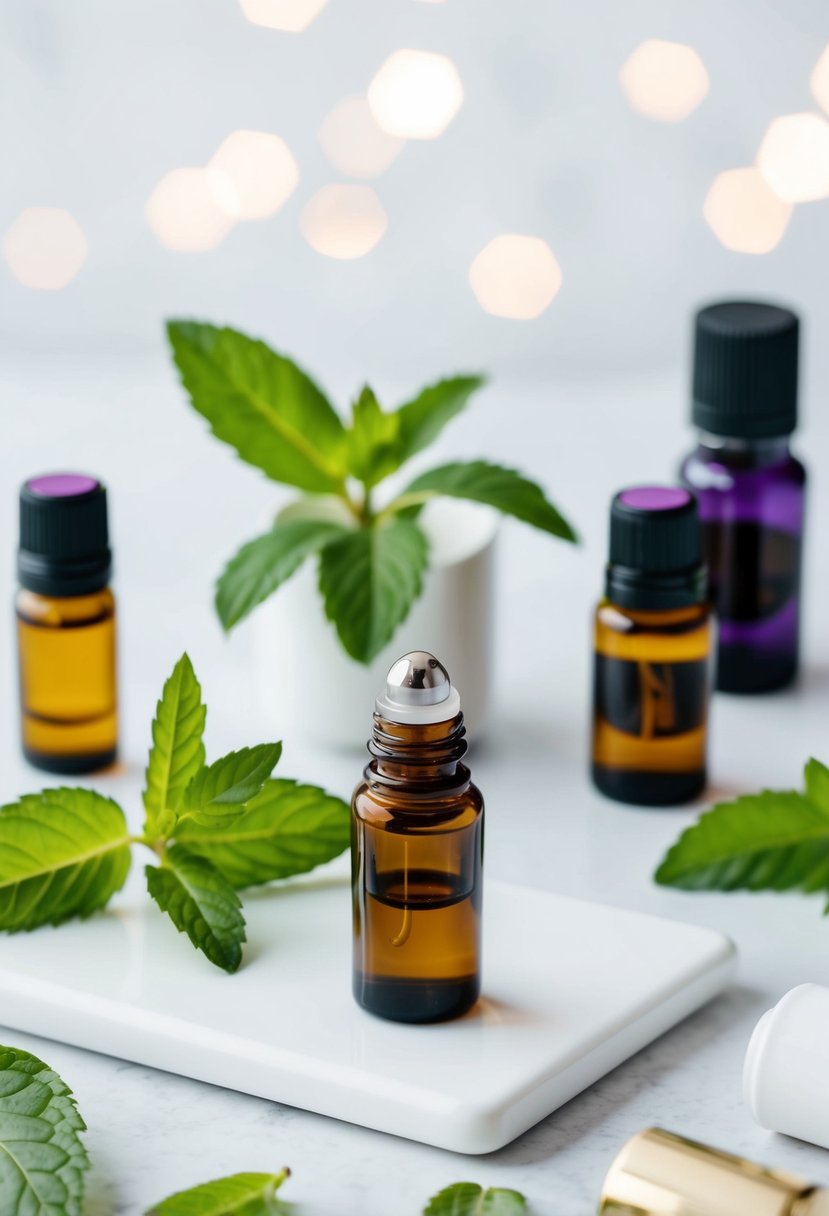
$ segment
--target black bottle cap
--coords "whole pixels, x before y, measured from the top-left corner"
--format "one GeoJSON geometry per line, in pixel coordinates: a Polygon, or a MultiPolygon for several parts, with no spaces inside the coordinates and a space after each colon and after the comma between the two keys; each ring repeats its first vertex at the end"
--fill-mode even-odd
{"type": "Polygon", "coordinates": [[[725,437],[752,439],[781,437],[792,433],[797,422],[798,357],[799,323],[797,315],[786,308],[760,302],[732,301],[704,307],[696,314],[693,377],[693,422],[703,431],[725,437]]]}
{"type": "Polygon", "coordinates": [[[609,598],[621,606],[659,609],[685,606],[703,601],[706,593],[705,571],[701,557],[701,541],[696,498],[686,488],[643,486],[629,488],[616,494],[612,502],[610,516],[610,542],[606,592],[609,598]]]}
{"type": "Polygon", "coordinates": [[[93,477],[77,474],[61,473],[34,477],[25,482],[20,491],[20,541],[17,564],[19,582],[22,587],[43,595],[70,596],[89,594],[105,586],[109,580],[112,561],[108,538],[107,500],[105,486],[93,477]]]}

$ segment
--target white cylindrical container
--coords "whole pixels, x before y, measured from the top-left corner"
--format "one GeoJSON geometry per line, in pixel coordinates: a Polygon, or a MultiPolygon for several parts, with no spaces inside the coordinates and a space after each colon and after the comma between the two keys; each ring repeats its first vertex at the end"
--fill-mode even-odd
{"type": "Polygon", "coordinates": [[[785,1134],[829,1149],[829,988],[810,983],[798,986],[786,993],[777,1004],[763,1015],[754,1030],[745,1059],[743,1078],[745,1098],[753,1117],[763,1128],[785,1134]]]}
{"type": "Polygon", "coordinates": [[[422,593],[389,645],[367,666],[354,661],[343,650],[332,623],[327,620],[318,588],[318,561],[311,559],[255,612],[255,654],[260,701],[276,734],[288,727],[293,731],[334,748],[365,747],[364,704],[371,704],[392,662],[402,653],[423,649],[439,654],[446,663],[463,698],[465,720],[470,738],[479,735],[489,708],[493,670],[495,541],[501,516],[488,507],[458,500],[438,499],[426,505],[419,521],[429,539],[430,556],[422,593]]]}

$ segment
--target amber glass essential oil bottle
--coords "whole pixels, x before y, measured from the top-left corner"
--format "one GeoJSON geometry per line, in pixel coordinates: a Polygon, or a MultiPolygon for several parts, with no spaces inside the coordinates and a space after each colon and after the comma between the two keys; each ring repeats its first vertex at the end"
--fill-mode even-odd
{"type": "Polygon", "coordinates": [[[675,805],[697,797],[705,787],[709,666],[712,632],[695,497],[685,488],[637,487],[616,494],[610,515],[610,556],[607,568],[605,596],[596,609],[592,769],[593,781],[603,793],[621,802],[643,805],[675,805]]]}
{"type": "Polygon", "coordinates": [[[29,479],[20,492],[20,544],[17,563],[20,588],[16,597],[22,740],[23,754],[35,766],[54,773],[83,773],[104,767],[115,760],[117,747],[115,601],[108,584],[111,568],[105,487],[94,478],[75,474],[52,474],[29,479]]]}
{"type": "Polygon", "coordinates": [[[385,692],[377,699],[372,737],[368,745],[371,757],[352,802],[352,864],[354,932],[354,995],[359,1005],[375,1015],[399,1022],[424,1023],[451,1019],[469,1011],[479,998],[482,883],[483,799],[463,761],[467,746],[459,696],[441,662],[426,652],[413,652],[398,660],[389,671],[385,692]]]}

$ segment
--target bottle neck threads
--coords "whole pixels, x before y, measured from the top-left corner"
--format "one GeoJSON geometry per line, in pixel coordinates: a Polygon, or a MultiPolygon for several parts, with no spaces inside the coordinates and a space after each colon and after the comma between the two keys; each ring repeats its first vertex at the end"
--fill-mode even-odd
{"type": "Polygon", "coordinates": [[[470,779],[469,769],[461,762],[468,748],[462,712],[447,721],[423,724],[398,723],[374,713],[372,736],[367,745],[372,758],[365,770],[366,781],[396,789],[405,789],[415,795],[456,794],[466,789],[470,779]]]}

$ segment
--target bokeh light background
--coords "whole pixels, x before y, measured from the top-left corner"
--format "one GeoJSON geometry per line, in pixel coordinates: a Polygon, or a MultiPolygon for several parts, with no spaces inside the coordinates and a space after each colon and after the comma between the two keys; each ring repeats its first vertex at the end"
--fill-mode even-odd
{"type": "Polygon", "coordinates": [[[484,365],[497,377],[518,380],[678,365],[686,349],[689,310],[702,299],[742,292],[779,298],[799,306],[808,318],[808,377],[829,375],[827,265],[829,218],[829,11],[816,0],[775,4],[597,0],[581,5],[542,0],[296,0],[4,0],[0,46],[0,159],[2,163],[0,341],[9,350],[157,348],[164,315],[193,314],[251,329],[345,384],[370,376],[411,385],[433,374],[484,365]]]}

